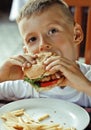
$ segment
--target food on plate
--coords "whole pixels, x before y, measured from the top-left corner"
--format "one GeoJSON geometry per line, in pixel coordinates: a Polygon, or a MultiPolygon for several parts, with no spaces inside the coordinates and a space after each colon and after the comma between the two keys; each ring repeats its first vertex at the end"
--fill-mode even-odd
{"type": "Polygon", "coordinates": [[[60,81],[61,83],[63,78],[64,80],[64,77],[61,72],[56,71],[54,72],[46,71],[45,68],[44,61],[49,57],[56,57],[57,55],[51,52],[41,52],[43,53],[39,53],[37,56],[36,60],[36,64],[33,64],[32,67],[28,68],[27,67],[24,71],[25,79],[25,81],[30,82],[28,83],[32,84],[33,88],[34,86],[36,90],[39,91],[51,89],[51,88],[56,86],[60,84],[60,81]],[[60,75],[60,77],[57,77],[57,75],[60,75]]]}
{"type": "Polygon", "coordinates": [[[38,121],[42,121],[47,118],[50,117],[49,114],[46,114],[38,118],[38,121]]]}
{"type": "MultiPolygon", "coordinates": [[[[26,113],[24,109],[19,109],[19,110],[8,112],[2,115],[1,117],[3,121],[4,126],[6,129],[7,130],[77,130],[74,128],[65,128],[62,126],[59,125],[61,124],[55,124],[53,123],[49,124],[45,124],[38,121],[36,121],[26,113]]],[[[44,115],[43,116],[44,118],[44,115]]]]}

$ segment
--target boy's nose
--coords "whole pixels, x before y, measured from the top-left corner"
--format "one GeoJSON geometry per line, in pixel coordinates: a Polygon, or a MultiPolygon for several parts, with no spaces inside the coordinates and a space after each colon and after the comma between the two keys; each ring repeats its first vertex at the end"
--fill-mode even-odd
{"type": "Polygon", "coordinates": [[[41,43],[40,43],[39,47],[39,51],[51,50],[49,49],[51,49],[51,45],[47,43],[43,43],[45,42],[41,43]]]}

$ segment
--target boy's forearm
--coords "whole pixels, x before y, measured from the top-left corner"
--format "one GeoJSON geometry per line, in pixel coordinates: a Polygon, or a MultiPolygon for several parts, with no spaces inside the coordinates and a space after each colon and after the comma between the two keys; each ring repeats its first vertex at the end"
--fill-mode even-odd
{"type": "Polygon", "coordinates": [[[5,63],[1,66],[0,67],[0,82],[3,82],[8,80],[9,79],[8,70],[10,68],[8,68],[6,63],[5,63]]]}
{"type": "Polygon", "coordinates": [[[5,81],[9,80],[9,75],[7,75],[7,74],[1,67],[0,69],[0,83],[5,81]]]}
{"type": "Polygon", "coordinates": [[[0,72],[0,83],[6,81],[5,75],[4,77],[0,72]]]}
{"type": "Polygon", "coordinates": [[[0,83],[8,80],[6,77],[1,74],[0,75],[0,83]]]}

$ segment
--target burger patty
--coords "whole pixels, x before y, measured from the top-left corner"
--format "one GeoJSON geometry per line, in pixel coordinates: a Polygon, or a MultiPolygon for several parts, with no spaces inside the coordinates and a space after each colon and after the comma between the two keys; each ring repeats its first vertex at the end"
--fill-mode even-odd
{"type": "Polygon", "coordinates": [[[47,76],[43,77],[40,81],[41,82],[45,82],[50,81],[61,78],[62,77],[62,73],[60,72],[55,72],[57,73],[47,76]]]}

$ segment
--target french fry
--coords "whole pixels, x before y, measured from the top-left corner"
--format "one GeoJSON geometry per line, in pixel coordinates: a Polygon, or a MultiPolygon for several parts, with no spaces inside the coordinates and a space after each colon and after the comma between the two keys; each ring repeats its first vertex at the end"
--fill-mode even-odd
{"type": "Polygon", "coordinates": [[[50,125],[44,126],[45,129],[49,128],[47,129],[51,128],[55,127],[53,128],[61,126],[58,124],[52,124],[50,125]]]}
{"type": "Polygon", "coordinates": [[[19,110],[8,112],[2,115],[2,117],[1,117],[3,121],[4,125],[6,129],[7,130],[77,130],[74,128],[65,128],[60,126],[60,124],[41,124],[43,123],[39,122],[49,117],[49,114],[46,114],[42,116],[38,119],[40,121],[37,122],[30,117],[24,110],[25,109],[19,109],[19,110]]]}
{"type": "Polygon", "coordinates": [[[20,109],[18,110],[10,112],[16,116],[20,116],[24,114],[24,109],[20,109]]]}
{"type": "Polygon", "coordinates": [[[49,114],[46,114],[38,118],[38,121],[40,121],[44,120],[49,117],[49,114]]]}

